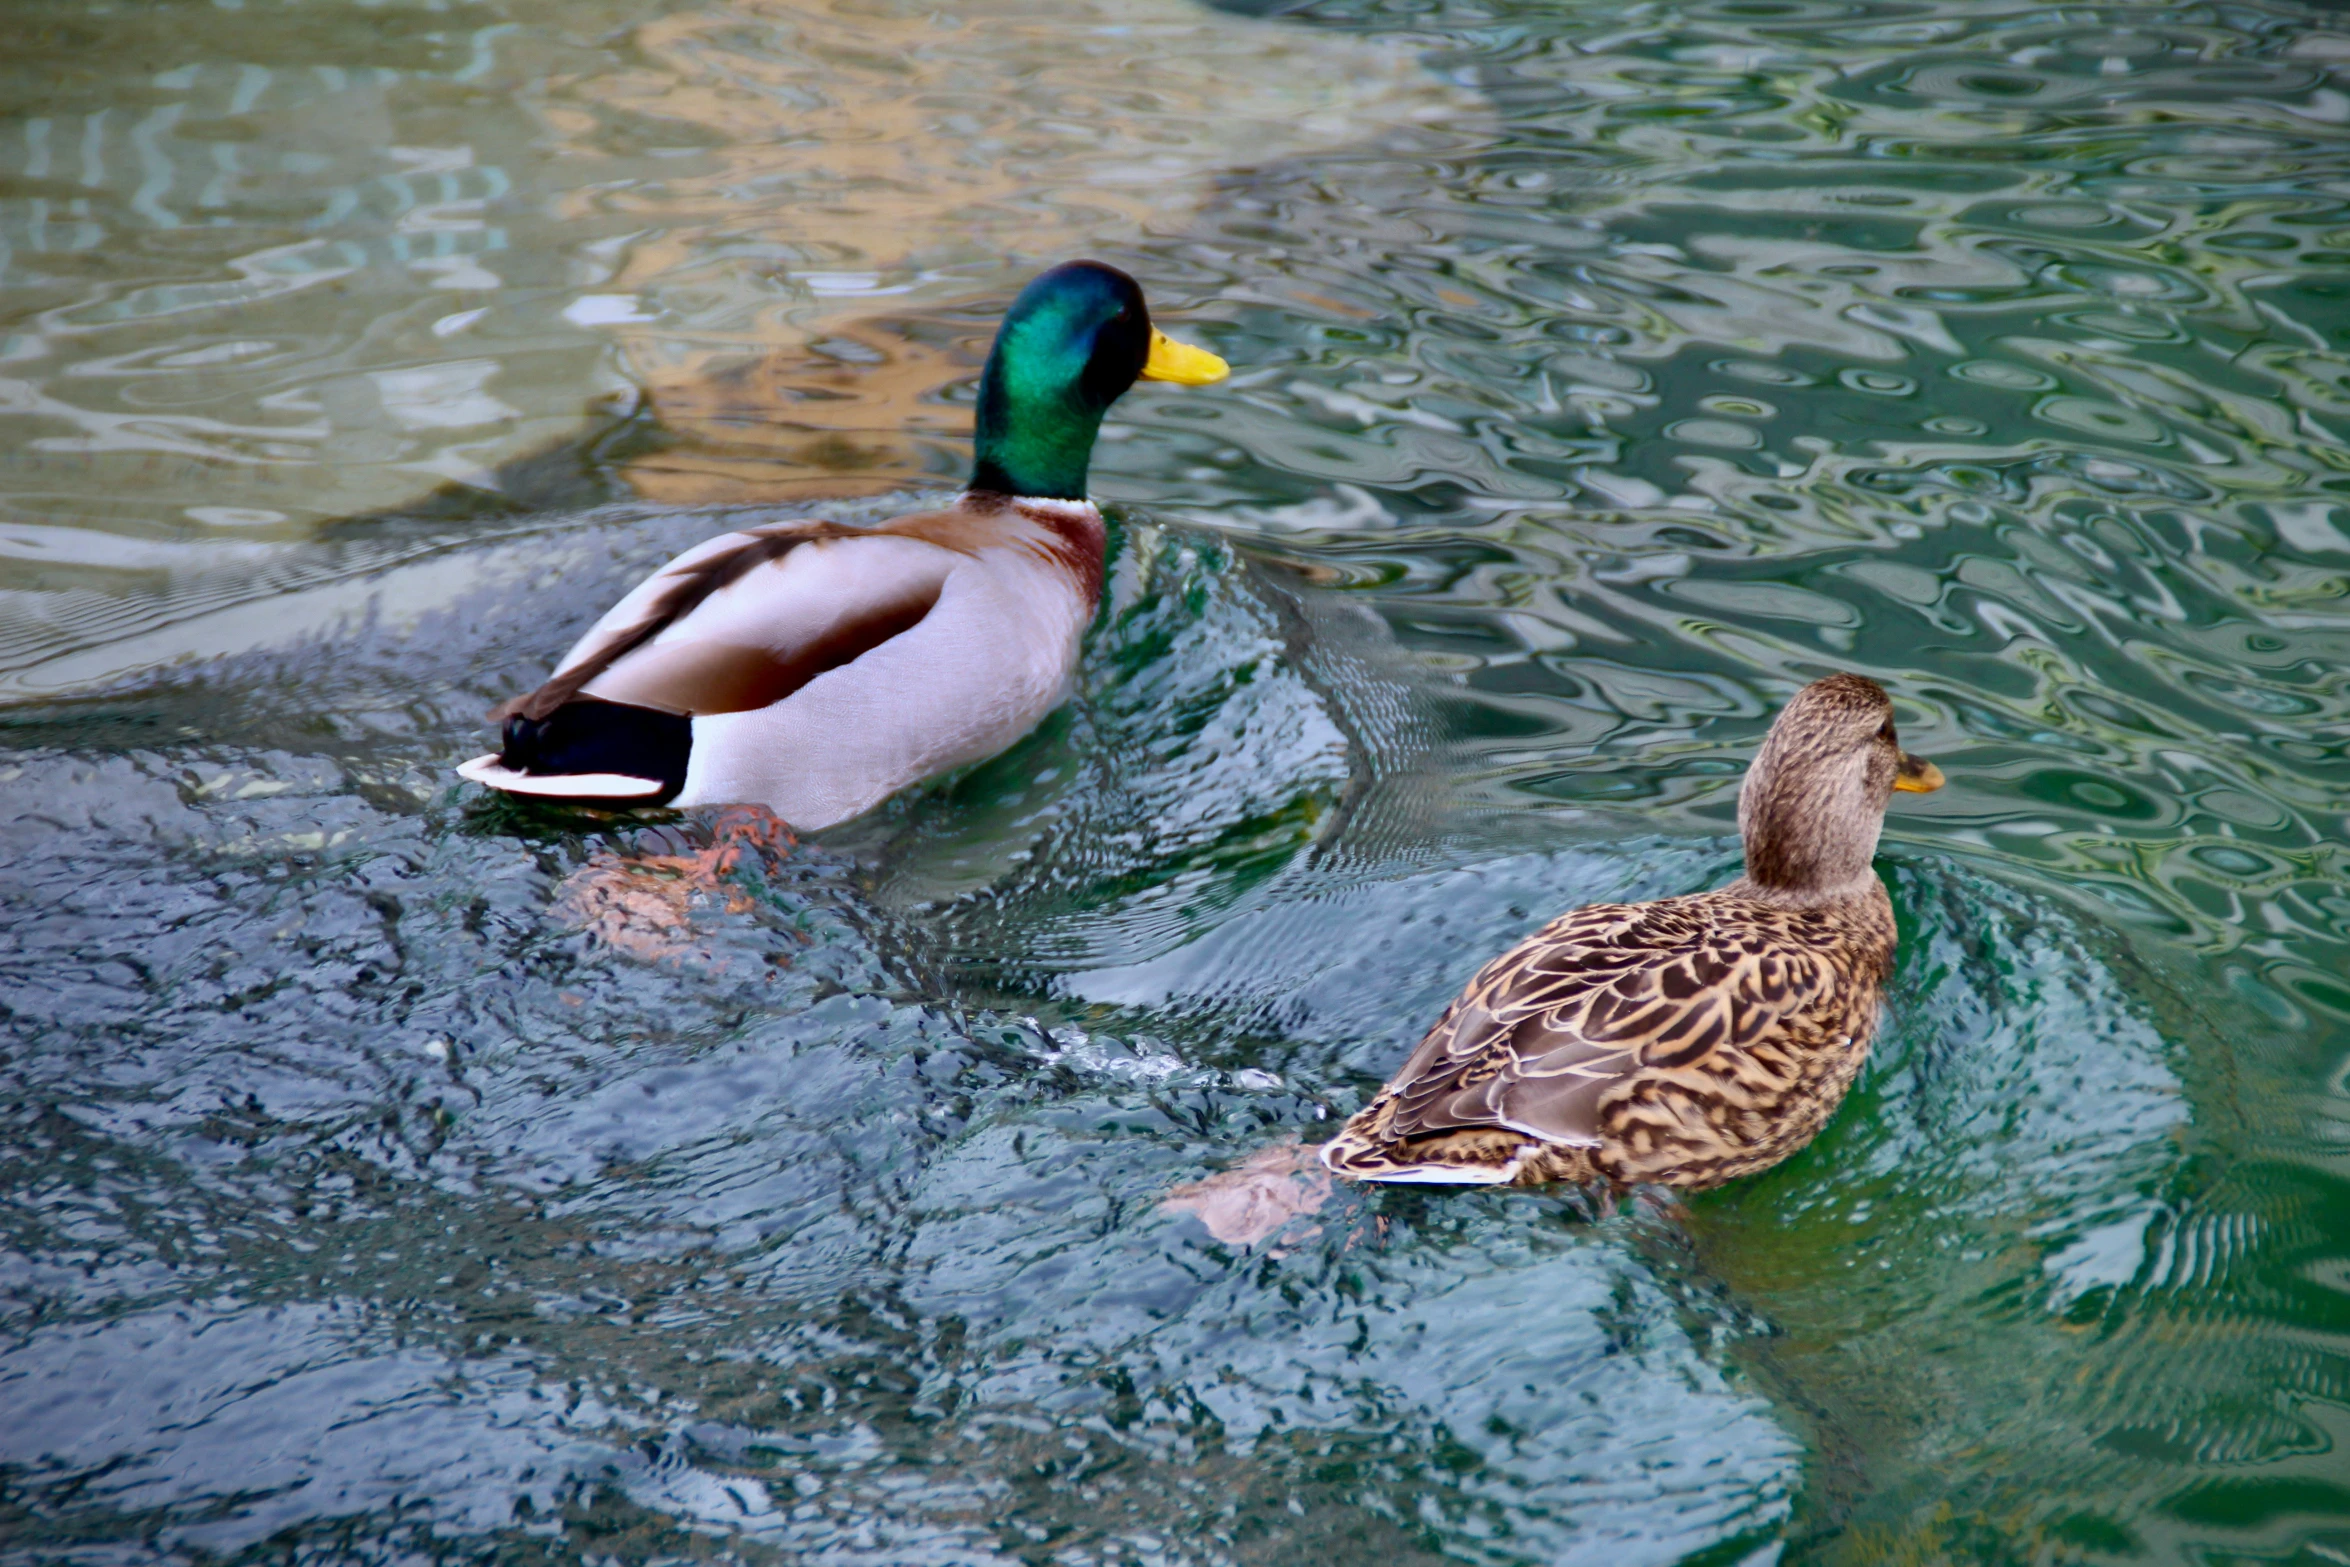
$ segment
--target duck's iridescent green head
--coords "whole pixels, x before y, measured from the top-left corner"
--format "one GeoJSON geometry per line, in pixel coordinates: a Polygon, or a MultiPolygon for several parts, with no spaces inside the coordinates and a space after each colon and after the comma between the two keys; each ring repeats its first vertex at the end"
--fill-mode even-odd
{"type": "Polygon", "coordinates": [[[1229,369],[1217,356],[1173,342],[1152,329],[1142,292],[1131,276],[1099,262],[1075,261],[1053,268],[1032,281],[1015,300],[1000,329],[982,374],[976,416],[976,461],[971,490],[1041,498],[1084,499],[1090,455],[1103,417],[1112,403],[1142,377],[1195,385],[1221,380],[1229,369]]]}

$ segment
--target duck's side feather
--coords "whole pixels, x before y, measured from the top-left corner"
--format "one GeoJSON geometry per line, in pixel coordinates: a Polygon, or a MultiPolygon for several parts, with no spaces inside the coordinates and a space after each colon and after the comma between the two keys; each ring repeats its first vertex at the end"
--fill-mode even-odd
{"type": "MultiPolygon", "coordinates": [[[[683,552],[623,598],[581,638],[547,681],[533,691],[502,703],[489,714],[493,723],[516,717],[541,720],[665,632],[678,628],[721,591],[735,586],[761,567],[776,565],[802,546],[826,540],[850,540],[876,537],[880,531],[820,521],[765,526],[723,535],[683,552]]],[[[885,601],[883,614],[891,614],[898,606],[885,601]]],[[[707,672],[725,685],[723,671],[707,672]]],[[[613,700],[637,700],[614,692],[613,700]]],[[[658,703],[687,711],[689,705],[658,703]]]]}
{"type": "Polygon", "coordinates": [[[1726,891],[1637,905],[1595,905],[1563,916],[1481,970],[1374,1101],[1325,1153],[1332,1169],[1359,1179],[1487,1182],[1571,1178],[1668,1179],[1700,1185],[1709,1141],[1732,1163],[1783,1141],[1781,1129],[1806,1139],[1841,1095],[1866,1041],[1893,938],[1881,889],[1842,913],[1779,907],[1726,891]],[[1820,1113],[1785,1115],[1785,1105],[1810,1091],[1827,1096],[1820,1113]]]}
{"type": "Polygon", "coordinates": [[[861,813],[912,782],[996,753],[1019,738],[1062,701],[1094,603],[1075,594],[1070,574],[1038,551],[989,547],[950,572],[932,610],[913,626],[849,663],[816,676],[787,700],[754,710],[696,716],[692,762],[678,805],[756,800],[801,830],[814,830],[861,813]]]}

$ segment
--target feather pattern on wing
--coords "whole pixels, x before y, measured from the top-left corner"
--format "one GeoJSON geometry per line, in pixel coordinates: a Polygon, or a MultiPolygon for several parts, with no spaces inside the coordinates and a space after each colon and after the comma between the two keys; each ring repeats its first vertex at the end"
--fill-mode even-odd
{"type": "Polygon", "coordinates": [[[1331,1167],[1364,1180],[1446,1179],[1428,1166],[1480,1169],[1509,1162],[1509,1181],[1609,1179],[1704,1187],[1775,1161],[1809,1138],[1847,1086],[1865,1051],[1892,948],[1891,910],[1880,887],[1838,906],[1789,909],[1728,890],[1637,905],[1592,905],[1563,916],[1481,970],[1379,1095],[1331,1146],[1331,1167]]]}
{"type": "MultiPolygon", "coordinates": [[[[820,520],[763,527],[722,535],[682,554],[636,588],[602,617],[570,652],[552,677],[534,690],[499,705],[488,716],[496,723],[511,717],[542,719],[656,639],[680,627],[715,595],[738,584],[762,567],[775,567],[803,545],[826,540],[852,540],[876,537],[878,532],[820,520]]],[[[680,711],[697,711],[695,703],[671,701],[652,704],[680,711]]],[[[722,686],[727,683],[723,670],[711,669],[708,677],[722,686]]],[[[800,682],[831,664],[820,664],[801,676],[800,682]]],[[[868,647],[885,638],[878,635],[863,643],[868,647]]],[[[793,686],[769,696],[769,701],[787,693],[793,686]]],[[[937,597],[933,582],[927,599],[937,597]]],[[[720,705],[703,710],[734,710],[720,705]]]]}

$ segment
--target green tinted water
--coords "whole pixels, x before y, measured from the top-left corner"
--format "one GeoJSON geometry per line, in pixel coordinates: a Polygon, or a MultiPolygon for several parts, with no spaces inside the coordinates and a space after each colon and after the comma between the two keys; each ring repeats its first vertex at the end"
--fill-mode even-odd
{"type": "Polygon", "coordinates": [[[9,7],[0,78],[0,832],[0,1099],[0,1554],[17,1561],[731,1558],[855,1563],[2332,1561],[2350,1552],[2350,870],[2350,501],[2350,29],[2321,7],[1333,4],[1267,19],[1154,0],[1033,0],[962,14],[880,3],[623,6],[9,7]],[[707,506],[948,482],[992,315],[1037,262],[1086,251],[1126,265],[1237,373],[1223,389],[1130,397],[1096,465],[1121,531],[1077,700],[1014,753],[688,896],[702,831],[515,812],[452,786],[487,703],[533,677],[636,572],[717,525],[707,506]],[[1320,1192],[1281,1149],[1357,1106],[1481,959],[1568,903],[1695,890],[1729,872],[1735,776],[1786,691],[1838,666],[1880,677],[1950,788],[1894,807],[1883,850],[1905,946],[1875,1061],[1826,1135],[1790,1164],[1669,1215],[1544,1195],[1320,1192]],[[1214,1200],[1218,1172],[1253,1173],[1266,1223],[1247,1246],[1214,1200]]]}

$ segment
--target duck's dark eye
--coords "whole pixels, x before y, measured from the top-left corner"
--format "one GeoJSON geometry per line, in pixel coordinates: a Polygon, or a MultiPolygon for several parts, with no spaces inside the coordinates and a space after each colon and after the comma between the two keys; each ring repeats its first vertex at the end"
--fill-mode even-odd
{"type": "Polygon", "coordinates": [[[1888,718],[1881,727],[1877,737],[1889,743],[1897,743],[1896,729],[1892,719],[1888,718]]]}

